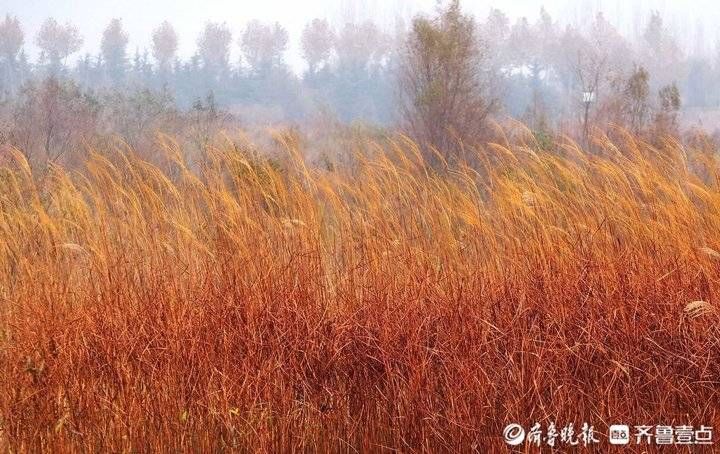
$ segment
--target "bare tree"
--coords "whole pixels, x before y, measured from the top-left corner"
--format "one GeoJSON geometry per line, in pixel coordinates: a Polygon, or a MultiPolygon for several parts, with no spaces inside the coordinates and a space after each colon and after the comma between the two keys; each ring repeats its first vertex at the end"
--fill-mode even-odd
{"type": "Polygon", "coordinates": [[[40,61],[46,64],[48,72],[51,76],[55,76],[62,72],[66,63],[67,57],[80,50],[83,40],[77,28],[69,23],[62,25],[57,22],[54,18],[48,18],[41,27],[36,38],[36,43],[41,51],[40,61]]]}
{"type": "Polygon", "coordinates": [[[583,115],[582,119],[583,125],[583,137],[587,146],[589,141],[590,121],[590,114],[591,106],[597,102],[598,93],[607,65],[607,56],[603,54],[598,54],[588,50],[579,52],[578,51],[577,58],[576,72],[582,93],[583,115]]]}
{"type": "Polygon", "coordinates": [[[326,19],[315,19],[306,25],[303,31],[301,39],[302,54],[308,65],[308,70],[309,74],[313,75],[317,73],[321,66],[328,64],[332,55],[333,47],[336,38],[333,30],[326,19]]]}
{"type": "Polygon", "coordinates": [[[155,29],[152,35],[152,52],[154,57],[157,62],[160,73],[164,75],[170,71],[178,49],[178,36],[174,28],[168,21],[164,21],[159,27],[155,29]]]}
{"type": "Polygon", "coordinates": [[[578,94],[570,93],[570,99],[578,99],[582,108],[582,126],[584,142],[589,145],[589,138],[591,111],[594,106],[613,101],[610,96],[603,98],[604,90],[608,89],[621,78],[622,71],[628,64],[631,53],[627,44],[617,31],[604,17],[602,13],[598,13],[586,37],[571,28],[567,29],[561,43],[562,54],[570,57],[570,68],[575,77],[577,87],[570,87],[578,90],[578,94]]]}
{"type": "Polygon", "coordinates": [[[496,106],[496,101],[488,94],[489,83],[482,69],[484,56],[475,34],[475,23],[472,17],[463,13],[458,0],[453,0],[432,19],[420,17],[416,18],[407,44],[400,81],[403,120],[408,131],[423,144],[437,148],[447,160],[456,156],[459,142],[475,143],[482,137],[487,117],[496,106]]]}
{"type": "Polygon", "coordinates": [[[33,167],[41,169],[49,162],[56,162],[73,158],[67,154],[73,151],[80,151],[79,145],[84,137],[88,138],[97,132],[97,123],[100,107],[98,101],[85,93],[72,81],[49,78],[36,85],[31,83],[24,87],[13,113],[16,123],[23,126],[16,129],[13,142],[25,152],[33,167]]]}

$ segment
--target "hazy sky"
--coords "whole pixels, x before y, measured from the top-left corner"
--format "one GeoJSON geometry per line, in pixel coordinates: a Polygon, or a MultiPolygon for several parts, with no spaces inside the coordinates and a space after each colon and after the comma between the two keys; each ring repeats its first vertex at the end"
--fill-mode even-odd
{"type": "MultiPolygon", "coordinates": [[[[45,18],[52,16],[61,22],[69,20],[79,27],[85,40],[83,52],[97,53],[102,32],[111,18],[120,16],[131,40],[129,48],[131,52],[148,47],[152,30],[163,20],[169,20],[180,33],[180,55],[185,58],[194,52],[196,39],[206,21],[227,22],[237,39],[245,23],[254,18],[266,21],[279,21],[290,31],[292,46],[288,59],[297,67],[299,59],[296,49],[300,34],[305,23],[315,17],[324,17],[337,24],[353,19],[360,20],[370,18],[389,27],[397,15],[410,17],[419,11],[432,11],[436,0],[168,0],[1,0],[0,14],[7,13],[18,16],[26,30],[26,48],[31,57],[35,56],[34,36],[45,18]]],[[[647,13],[635,14],[656,9],[664,13],[667,22],[681,38],[690,39],[685,32],[702,22],[709,48],[713,46],[720,33],[720,0],[507,0],[503,1],[465,0],[464,5],[466,9],[481,16],[485,15],[490,6],[498,7],[513,17],[523,16],[536,17],[542,5],[555,17],[572,22],[591,16],[594,10],[603,9],[607,16],[628,34],[642,26],[635,17],[646,17],[647,13]]],[[[238,47],[234,44],[234,57],[238,47]]]]}

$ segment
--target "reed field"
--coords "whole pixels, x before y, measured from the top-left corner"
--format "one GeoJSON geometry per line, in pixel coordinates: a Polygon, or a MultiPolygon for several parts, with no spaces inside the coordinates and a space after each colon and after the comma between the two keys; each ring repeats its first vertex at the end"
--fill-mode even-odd
{"type": "Polygon", "coordinates": [[[191,163],[181,145],[166,136],[157,137],[162,156],[150,163],[123,145],[91,150],[76,169],[32,170],[20,149],[7,149],[0,162],[0,447],[7,452],[509,452],[501,434],[507,423],[592,422],[601,442],[612,423],[720,425],[720,161],[711,151],[669,138],[653,145],[620,130],[611,137],[597,135],[586,148],[559,137],[550,144],[512,138],[465,152],[460,163],[429,165],[421,148],[403,136],[363,144],[348,165],[314,166],[299,143],[286,139],[280,159],[265,159],[259,151],[222,142],[191,163]]]}

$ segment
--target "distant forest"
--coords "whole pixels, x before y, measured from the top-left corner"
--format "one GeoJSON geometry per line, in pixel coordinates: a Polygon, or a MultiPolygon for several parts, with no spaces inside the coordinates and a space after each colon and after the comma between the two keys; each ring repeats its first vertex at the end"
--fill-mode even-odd
{"type": "MultiPolygon", "coordinates": [[[[348,23],[338,27],[321,18],[308,22],[300,38],[305,67],[301,75],[287,64],[289,35],[280,23],[250,22],[244,30],[233,30],[223,23],[208,23],[196,41],[198,50],[189,60],[178,57],[178,34],[169,21],[159,24],[152,35],[151,48],[142,50],[128,49],[128,36],[120,19],[112,19],[102,35],[99,55],[77,55],[85,39],[73,24],[47,19],[36,36],[27,36],[19,19],[8,14],[0,23],[0,103],[8,107],[48,78],[63,82],[92,99],[142,94],[185,111],[219,106],[249,123],[265,124],[301,122],[315,115],[325,115],[344,123],[358,122],[387,126],[397,120],[397,78],[407,36],[413,26],[399,21],[393,31],[384,30],[372,22],[348,23]],[[32,41],[40,51],[38,58],[31,62],[23,47],[32,41]],[[240,49],[240,61],[230,61],[232,48],[240,49]]],[[[482,53],[478,63],[500,111],[535,128],[562,128],[565,123],[576,123],[587,113],[596,122],[613,122],[618,115],[641,114],[663,104],[662,91],[677,90],[682,107],[715,110],[720,102],[720,59],[685,53],[665,25],[659,12],[648,13],[641,38],[631,40],[621,35],[603,14],[598,14],[582,28],[559,23],[543,9],[534,23],[524,18],[512,21],[498,8],[484,18],[476,18],[476,34],[482,53]],[[644,79],[645,93],[633,93],[639,79],[644,79]],[[591,111],[585,113],[587,99],[593,102],[591,111]]]]}

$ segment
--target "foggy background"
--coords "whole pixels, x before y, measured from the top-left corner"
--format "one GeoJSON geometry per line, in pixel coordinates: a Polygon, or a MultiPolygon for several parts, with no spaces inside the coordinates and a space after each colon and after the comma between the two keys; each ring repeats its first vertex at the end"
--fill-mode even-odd
{"type": "MultiPolygon", "coordinates": [[[[240,2],[154,0],[96,1],[86,0],[34,1],[6,0],[0,7],[0,142],[57,156],[91,136],[118,136],[151,143],[157,130],[185,136],[199,148],[218,131],[272,127],[295,128],[315,137],[363,126],[378,134],[404,129],[401,94],[409,85],[403,82],[415,17],[434,17],[438,10],[436,0],[332,0],[240,2]]],[[[480,52],[471,65],[490,119],[517,119],[539,134],[559,133],[587,138],[590,127],[603,129],[614,124],[628,125],[635,132],[679,131],[678,126],[699,127],[715,132],[720,124],[720,26],[720,3],[708,0],[680,1],[563,0],[469,1],[460,2],[462,11],[474,19],[473,38],[480,52]]],[[[480,131],[484,126],[474,121],[462,127],[480,131]]]]}
{"type": "MultiPolygon", "coordinates": [[[[78,27],[85,41],[83,47],[71,60],[87,52],[97,54],[103,31],[112,18],[121,18],[130,38],[129,51],[149,48],[151,32],[161,22],[168,19],[179,33],[179,57],[189,58],[196,51],[196,39],[207,21],[226,22],[233,31],[239,32],[251,18],[267,22],[280,22],[290,33],[290,46],[287,58],[294,70],[300,72],[304,66],[300,54],[298,43],[304,24],[315,18],[325,18],[335,25],[370,20],[387,29],[391,29],[398,17],[409,22],[414,14],[434,11],[436,0],[308,0],[301,2],[281,0],[249,1],[206,0],[202,2],[183,0],[33,0],[5,0],[0,8],[0,14],[17,15],[26,30],[26,48],[30,57],[37,57],[38,50],[32,39],[45,19],[52,16],[61,23],[69,21],[78,27]]],[[[480,18],[486,16],[491,6],[500,9],[513,19],[524,16],[532,21],[536,19],[542,6],[552,17],[566,24],[583,25],[599,11],[605,12],[607,19],[629,38],[634,39],[641,33],[650,11],[655,10],[662,15],[668,28],[677,38],[684,51],[713,53],[720,36],[720,2],[709,0],[549,0],[542,1],[524,0],[491,1],[474,0],[464,2],[463,8],[480,18]]],[[[237,58],[237,47],[233,45],[232,60],[237,58]]]]}

